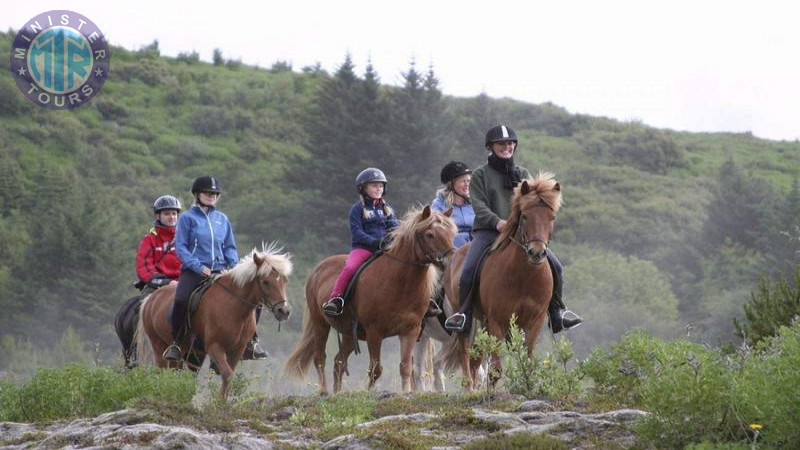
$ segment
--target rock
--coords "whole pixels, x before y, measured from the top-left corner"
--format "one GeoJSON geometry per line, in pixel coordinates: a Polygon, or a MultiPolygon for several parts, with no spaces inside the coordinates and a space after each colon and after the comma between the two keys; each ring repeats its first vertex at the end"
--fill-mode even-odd
{"type": "Polygon", "coordinates": [[[435,414],[427,413],[415,413],[406,415],[406,414],[386,416],[380,418],[369,422],[365,422],[356,426],[359,428],[365,428],[373,426],[379,424],[387,422],[402,420],[406,420],[414,422],[419,422],[433,419],[437,416],[435,414]]]}
{"type": "Polygon", "coordinates": [[[12,441],[21,438],[23,435],[38,432],[38,429],[33,425],[24,423],[6,422],[0,422],[0,438],[3,440],[12,441]]]}
{"type": "Polygon", "coordinates": [[[125,409],[126,410],[115,411],[101,415],[92,420],[92,424],[97,425],[108,424],[131,425],[140,423],[147,420],[147,416],[140,411],[125,409]]]}
{"type": "Polygon", "coordinates": [[[644,411],[633,409],[624,409],[620,410],[612,411],[592,415],[592,417],[599,419],[615,421],[616,422],[634,422],[646,417],[650,414],[644,411]]]}
{"type": "Polygon", "coordinates": [[[495,424],[505,428],[525,425],[525,421],[513,413],[509,413],[492,411],[486,411],[478,409],[473,409],[474,417],[483,421],[495,424]]]}
{"type": "Polygon", "coordinates": [[[553,405],[547,401],[539,400],[527,400],[522,403],[518,406],[516,410],[524,412],[535,411],[549,411],[553,409],[553,405]]]}

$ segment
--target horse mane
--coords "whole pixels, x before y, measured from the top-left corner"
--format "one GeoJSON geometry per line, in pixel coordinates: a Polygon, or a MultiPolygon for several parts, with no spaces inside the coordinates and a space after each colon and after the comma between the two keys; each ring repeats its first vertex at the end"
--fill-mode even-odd
{"type": "Polygon", "coordinates": [[[293,268],[290,253],[283,253],[283,248],[278,246],[277,242],[274,241],[268,244],[262,243],[262,248],[260,252],[255,248],[246,256],[233,268],[224,272],[221,276],[230,275],[233,281],[237,286],[242,287],[246,284],[254,280],[256,276],[262,277],[268,275],[273,269],[282,276],[287,277],[291,274],[293,268]],[[253,260],[253,255],[258,255],[258,257],[264,261],[259,268],[253,260]]]}
{"type": "Polygon", "coordinates": [[[519,224],[520,212],[524,207],[532,203],[535,204],[540,201],[545,202],[556,214],[560,208],[562,203],[562,198],[561,191],[555,189],[558,183],[553,173],[540,171],[536,177],[523,180],[514,188],[511,206],[511,213],[503,230],[492,245],[492,250],[503,249],[509,242],[509,238],[516,230],[519,224]],[[525,195],[521,195],[521,190],[522,182],[527,182],[530,191],[525,195]]]}
{"type": "MultiPolygon", "coordinates": [[[[411,260],[421,260],[425,255],[418,254],[414,242],[418,230],[436,226],[450,227],[454,235],[457,233],[457,228],[454,222],[441,213],[430,209],[430,215],[425,219],[421,219],[421,217],[425,206],[416,206],[411,208],[404,214],[397,227],[390,232],[391,238],[391,242],[385,252],[395,252],[413,248],[413,253],[397,256],[411,260]]],[[[439,278],[437,270],[432,264],[428,269],[426,287],[432,296],[439,283],[439,278]]]]}

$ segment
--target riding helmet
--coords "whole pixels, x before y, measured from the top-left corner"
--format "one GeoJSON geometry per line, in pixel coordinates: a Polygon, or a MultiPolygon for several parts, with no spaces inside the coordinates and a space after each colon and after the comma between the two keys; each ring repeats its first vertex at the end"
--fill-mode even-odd
{"type": "Polygon", "coordinates": [[[360,189],[363,184],[371,182],[383,182],[385,186],[388,182],[388,181],[384,173],[380,169],[374,168],[366,168],[360,172],[357,176],[355,180],[356,185],[360,189]]]}
{"type": "Polygon", "coordinates": [[[512,129],[506,125],[498,125],[493,127],[487,131],[485,139],[485,147],[490,148],[493,143],[503,141],[511,141],[518,144],[517,136],[513,129],[512,129]]]}
{"type": "Polygon", "coordinates": [[[454,180],[460,176],[467,174],[471,174],[472,172],[466,164],[462,162],[456,161],[451,161],[442,168],[440,175],[440,179],[442,184],[446,184],[454,180]]]}
{"type": "Polygon", "coordinates": [[[173,210],[182,211],[182,206],[180,200],[173,196],[169,195],[163,195],[156,199],[153,205],[153,210],[154,214],[156,214],[163,210],[167,210],[168,209],[173,210]]]}
{"type": "Polygon", "coordinates": [[[208,192],[219,193],[221,192],[221,188],[216,177],[208,176],[202,176],[195,179],[192,185],[191,192],[192,194],[196,194],[200,192],[208,192]]]}

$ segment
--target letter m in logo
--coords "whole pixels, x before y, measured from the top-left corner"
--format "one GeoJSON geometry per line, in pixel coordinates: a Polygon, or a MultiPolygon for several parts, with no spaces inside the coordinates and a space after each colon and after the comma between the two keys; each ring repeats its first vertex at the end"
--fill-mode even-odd
{"type": "Polygon", "coordinates": [[[25,57],[26,49],[22,48],[14,48],[15,53],[14,54],[14,58],[19,59],[25,59],[25,57]]]}

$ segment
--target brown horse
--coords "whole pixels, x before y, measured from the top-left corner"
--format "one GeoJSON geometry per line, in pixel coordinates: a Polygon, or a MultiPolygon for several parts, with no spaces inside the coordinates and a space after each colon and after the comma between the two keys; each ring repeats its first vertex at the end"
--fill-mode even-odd
{"type": "Polygon", "coordinates": [[[306,286],[307,313],[304,318],[303,336],[286,363],[284,372],[296,378],[303,378],[312,360],[318,372],[320,389],[323,396],[328,393],[324,370],[326,354],[325,348],[331,326],[340,332],[342,337],[340,349],[335,358],[333,391],[340,392],[342,385],[342,376],[347,370],[347,360],[354,347],[355,339],[366,340],[370,356],[369,375],[369,388],[373,387],[382,372],[380,357],[382,341],[388,337],[398,335],[401,343],[401,358],[400,369],[403,391],[411,392],[412,350],[420,333],[421,323],[437,283],[437,271],[432,264],[452,252],[456,227],[449,217],[452,211],[438,213],[425,206],[422,210],[414,209],[408,212],[400,224],[392,233],[392,242],[383,254],[364,270],[357,281],[356,288],[341,316],[332,319],[324,315],[320,306],[328,299],[334,283],[345,263],[346,255],[331,256],[320,262],[309,277],[306,286]],[[354,337],[352,323],[356,318],[364,330],[354,337]]]}
{"type": "MultiPolygon", "coordinates": [[[[561,189],[553,174],[545,172],[532,179],[525,180],[514,190],[511,213],[504,228],[495,241],[480,271],[479,278],[479,302],[474,302],[474,315],[477,320],[484,322],[488,333],[503,341],[508,332],[512,315],[516,314],[516,323],[525,333],[525,342],[528,354],[532,354],[541,329],[546,320],[548,307],[553,291],[553,277],[546,256],[547,249],[553,229],[556,215],[561,205],[561,189]]],[[[451,370],[460,364],[470,390],[476,386],[475,369],[482,361],[470,360],[468,352],[471,336],[458,335],[448,345],[444,352],[446,367],[451,370]]],[[[459,296],[459,279],[467,250],[466,244],[454,256],[444,275],[443,282],[446,294],[454,308],[458,309],[457,300],[459,296]]],[[[496,382],[502,370],[499,355],[494,354],[491,360],[495,371],[490,382],[496,382]]]]}
{"type": "MultiPolygon", "coordinates": [[[[204,346],[200,351],[195,351],[200,362],[208,354],[216,365],[223,380],[221,390],[223,397],[227,398],[230,380],[248,342],[256,331],[255,312],[256,306],[263,305],[270,309],[277,320],[282,321],[287,319],[291,312],[286,293],[288,281],[292,268],[290,257],[271,244],[258,252],[254,249],[251,254],[244,258],[233,268],[218,275],[203,296],[198,308],[191,318],[191,329],[204,346]]],[[[155,362],[159,367],[169,367],[173,364],[161,356],[172,340],[172,328],[168,319],[174,300],[175,286],[167,286],[157,290],[145,300],[141,307],[139,323],[137,329],[137,343],[143,361],[155,362]],[[147,349],[152,350],[152,354],[143,352],[147,349]]],[[[182,354],[186,355],[193,348],[187,339],[180,343],[182,354]]]]}

